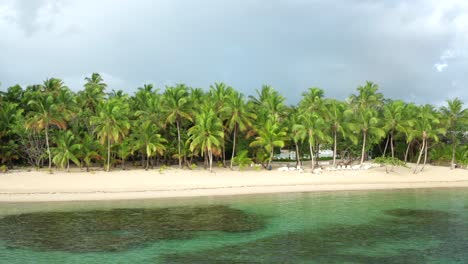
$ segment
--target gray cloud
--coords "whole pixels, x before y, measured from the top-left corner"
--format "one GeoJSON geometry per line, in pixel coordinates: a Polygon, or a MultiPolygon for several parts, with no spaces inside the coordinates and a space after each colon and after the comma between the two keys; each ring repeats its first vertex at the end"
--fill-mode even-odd
{"type": "Polygon", "coordinates": [[[269,84],[281,91],[291,103],[297,102],[305,88],[316,86],[326,89],[326,96],[344,98],[354,92],[356,87],[368,80],[377,82],[386,96],[415,102],[440,104],[445,99],[457,96],[468,102],[465,90],[468,78],[464,73],[468,62],[468,5],[462,0],[438,1],[434,0],[398,1],[343,0],[321,1],[292,0],[256,1],[247,0],[229,1],[202,0],[198,1],[110,1],[52,1],[48,0],[28,1],[0,0],[0,32],[4,33],[0,41],[0,90],[16,83],[26,84],[37,83],[48,77],[61,77],[73,90],[81,89],[84,77],[92,72],[103,72],[111,89],[123,89],[131,93],[145,82],[153,82],[161,88],[166,84],[183,82],[195,87],[206,88],[215,81],[223,81],[249,95],[264,84],[269,84]]]}

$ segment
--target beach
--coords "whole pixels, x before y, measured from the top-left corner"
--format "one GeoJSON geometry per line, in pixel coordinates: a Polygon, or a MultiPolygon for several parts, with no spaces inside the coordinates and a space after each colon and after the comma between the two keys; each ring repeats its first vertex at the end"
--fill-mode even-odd
{"type": "Polygon", "coordinates": [[[156,170],[115,170],[111,172],[98,171],[86,172],[77,170],[72,172],[54,171],[50,173],[46,171],[14,171],[0,175],[0,202],[73,201],[98,200],[118,200],[185,197],[273,193],[324,191],[394,189],[460,187],[468,187],[468,171],[461,169],[450,170],[449,168],[428,165],[422,173],[413,174],[411,168],[395,168],[393,172],[387,174],[384,167],[373,168],[368,170],[349,170],[329,171],[318,174],[297,171],[257,170],[250,168],[243,171],[232,170],[223,168],[215,168],[211,174],[208,170],[198,169],[192,170],[173,168],[169,168],[163,171],[156,170]]]}

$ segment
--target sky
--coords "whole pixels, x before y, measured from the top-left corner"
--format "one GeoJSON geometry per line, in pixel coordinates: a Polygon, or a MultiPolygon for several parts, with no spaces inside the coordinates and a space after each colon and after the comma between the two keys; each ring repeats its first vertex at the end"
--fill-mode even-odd
{"type": "Polygon", "coordinates": [[[84,78],[94,72],[100,73],[111,90],[122,89],[130,94],[147,82],[161,88],[183,82],[192,87],[207,89],[215,82],[223,82],[251,96],[266,83],[282,93],[290,104],[297,103],[308,88],[317,87],[324,89],[326,97],[345,99],[367,80],[377,83],[386,97],[422,104],[427,103],[442,105],[445,100],[458,97],[468,104],[468,0],[268,0],[82,0],[0,0],[0,91],[17,84],[25,86],[40,83],[51,77],[61,78],[74,92],[83,88],[84,78]]]}

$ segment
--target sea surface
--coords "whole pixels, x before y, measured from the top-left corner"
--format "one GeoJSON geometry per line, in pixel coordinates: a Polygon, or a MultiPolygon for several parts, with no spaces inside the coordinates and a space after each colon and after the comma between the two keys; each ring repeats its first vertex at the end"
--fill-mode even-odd
{"type": "Polygon", "coordinates": [[[468,263],[468,188],[453,189],[432,189],[380,191],[322,192],[239,196],[123,201],[31,203],[0,203],[0,263],[209,263],[468,263]]]}

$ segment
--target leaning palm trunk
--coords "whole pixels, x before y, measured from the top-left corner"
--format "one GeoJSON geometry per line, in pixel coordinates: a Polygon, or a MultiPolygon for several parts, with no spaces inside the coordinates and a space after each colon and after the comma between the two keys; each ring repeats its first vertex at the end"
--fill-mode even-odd
{"type": "Polygon", "coordinates": [[[388,146],[390,138],[391,137],[387,137],[387,140],[384,148],[383,155],[385,158],[386,154],[386,153],[388,146]]]}
{"type": "Polygon", "coordinates": [[[366,142],[367,132],[365,131],[363,131],[363,142],[362,151],[360,165],[362,165],[364,161],[365,151],[366,142]]]}
{"type": "Polygon", "coordinates": [[[406,163],[407,161],[410,148],[413,142],[412,141],[408,143],[407,148],[405,153],[404,162],[406,163]]]}
{"type": "Polygon", "coordinates": [[[393,159],[394,157],[394,152],[393,137],[393,130],[390,135],[390,139],[391,155],[393,159]]]}
{"type": "Polygon", "coordinates": [[[233,147],[232,154],[230,162],[230,168],[231,170],[233,166],[233,162],[235,155],[236,140],[237,134],[237,126],[236,124],[234,128],[233,139],[233,147]]]}
{"type": "Polygon", "coordinates": [[[423,170],[425,166],[427,161],[428,152],[428,148],[427,137],[426,139],[425,147],[424,160],[423,165],[420,171],[424,171],[423,170]]]}
{"type": "Polygon", "coordinates": [[[422,146],[421,147],[417,162],[416,166],[413,173],[417,173],[417,170],[420,163],[423,152],[425,148],[425,138],[423,138],[422,146]]]}
{"type": "Polygon", "coordinates": [[[46,143],[48,158],[49,162],[48,167],[50,171],[51,169],[52,161],[50,148],[49,143],[48,130],[48,126],[47,124],[45,131],[46,143]]]}
{"type": "Polygon", "coordinates": [[[311,167],[312,173],[315,167],[314,156],[312,145],[313,144],[309,142],[309,147],[311,158],[311,167]]]}
{"type": "Polygon", "coordinates": [[[270,153],[270,155],[267,165],[267,169],[269,169],[271,165],[273,158],[274,153],[274,149],[273,147],[270,153]]]}

